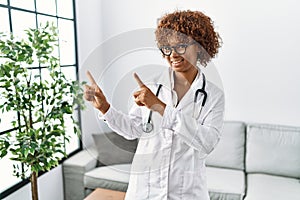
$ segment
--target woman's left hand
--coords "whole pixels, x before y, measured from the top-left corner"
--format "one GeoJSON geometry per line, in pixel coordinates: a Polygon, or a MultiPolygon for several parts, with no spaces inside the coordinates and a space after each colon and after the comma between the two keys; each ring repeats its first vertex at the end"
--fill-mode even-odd
{"type": "Polygon", "coordinates": [[[166,104],[164,103],[144,84],[136,73],[134,73],[134,77],[136,80],[140,88],[140,90],[136,91],[133,95],[135,99],[136,104],[140,106],[145,106],[150,109],[158,112],[162,115],[163,115],[166,104]]]}

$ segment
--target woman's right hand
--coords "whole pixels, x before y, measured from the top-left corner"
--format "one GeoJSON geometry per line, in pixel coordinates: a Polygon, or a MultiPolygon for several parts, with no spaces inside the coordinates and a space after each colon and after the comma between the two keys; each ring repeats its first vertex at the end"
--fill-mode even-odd
{"type": "Polygon", "coordinates": [[[97,84],[92,75],[88,70],[87,72],[87,76],[89,80],[91,83],[91,85],[85,85],[84,92],[84,98],[88,101],[92,102],[93,106],[104,114],[107,112],[110,106],[111,105],[107,102],[106,98],[103,93],[99,86],[97,84]]]}
{"type": "Polygon", "coordinates": [[[157,112],[163,115],[166,105],[166,104],[161,101],[149,88],[145,85],[136,73],[134,73],[134,77],[138,84],[140,88],[140,89],[133,94],[135,101],[138,106],[146,106],[147,108],[157,112]]]}

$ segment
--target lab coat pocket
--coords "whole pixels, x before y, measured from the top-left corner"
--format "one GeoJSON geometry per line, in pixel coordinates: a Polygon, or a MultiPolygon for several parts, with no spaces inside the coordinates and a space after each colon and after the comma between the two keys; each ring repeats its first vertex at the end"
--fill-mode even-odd
{"type": "Polygon", "coordinates": [[[198,187],[200,183],[199,182],[199,173],[194,171],[187,171],[183,173],[182,190],[181,199],[184,200],[192,200],[196,199],[199,194],[197,190],[198,187]]]}

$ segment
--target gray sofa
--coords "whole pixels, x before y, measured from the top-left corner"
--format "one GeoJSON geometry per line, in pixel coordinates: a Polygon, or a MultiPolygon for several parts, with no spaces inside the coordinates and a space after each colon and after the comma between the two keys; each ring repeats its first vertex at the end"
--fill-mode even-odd
{"type": "MultiPolygon", "coordinates": [[[[208,157],[206,162],[207,168],[207,178],[209,191],[211,200],[236,200],[240,199],[251,200],[300,200],[300,128],[276,125],[260,124],[248,124],[241,122],[234,122],[226,121],[222,131],[222,137],[217,147],[208,157]]],[[[130,165],[137,141],[128,141],[113,133],[102,134],[94,135],[95,146],[86,149],[66,160],[63,164],[63,169],[65,200],[81,200],[89,193],[97,187],[106,188],[122,191],[126,191],[129,178],[130,165]]]]}

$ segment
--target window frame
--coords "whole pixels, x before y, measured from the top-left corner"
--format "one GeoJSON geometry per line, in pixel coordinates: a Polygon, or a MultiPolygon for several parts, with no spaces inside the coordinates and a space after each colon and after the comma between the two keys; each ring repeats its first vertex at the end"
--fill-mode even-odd
{"type": "MultiPolygon", "coordinates": [[[[49,14],[40,12],[37,11],[37,0],[33,0],[35,9],[33,10],[23,9],[23,8],[11,6],[10,0],[7,0],[7,4],[0,4],[0,8],[6,8],[8,12],[9,27],[9,31],[13,33],[12,14],[12,10],[20,11],[33,14],[35,15],[35,20],[36,28],[38,25],[38,16],[45,16],[55,18],[57,27],[59,22],[59,19],[64,20],[73,21],[74,33],[73,38],[74,36],[74,57],[75,55],[74,62],[76,63],[70,63],[65,65],[61,65],[62,69],[64,67],[70,67],[70,66],[75,68],[76,78],[76,80],[79,80],[79,76],[78,55],[77,30],[76,15],[76,4],[75,0],[71,0],[72,6],[73,18],[69,18],[60,16],[58,14],[58,4],[57,0],[55,0],[56,14],[54,15],[49,14]]],[[[0,193],[0,199],[4,198],[8,196],[24,186],[30,182],[29,178],[27,178],[17,182],[13,185],[0,193]]],[[[69,153],[68,156],[69,157],[75,154],[83,149],[82,139],[80,134],[80,136],[78,139],[78,147],[74,150],[69,153]]],[[[81,115],[80,110],[78,110],[77,115],[80,129],[82,128],[81,121],[81,115]]],[[[17,128],[13,128],[11,129],[5,130],[1,132],[0,131],[0,135],[3,135],[11,131],[17,130],[17,128]]],[[[39,67],[32,67],[40,70],[44,68],[45,67],[37,66],[39,67]]],[[[48,172],[41,172],[40,174],[39,172],[39,177],[47,173],[48,172]]],[[[65,160],[68,158],[64,158],[58,163],[60,164],[65,160]]]]}

